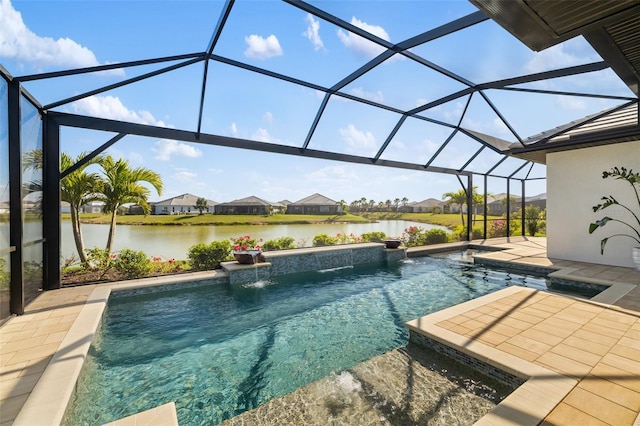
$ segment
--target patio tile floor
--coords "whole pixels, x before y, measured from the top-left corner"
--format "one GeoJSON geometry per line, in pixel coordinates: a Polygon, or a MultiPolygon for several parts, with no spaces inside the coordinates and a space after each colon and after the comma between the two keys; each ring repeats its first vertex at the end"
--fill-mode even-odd
{"type": "MultiPolygon", "coordinates": [[[[546,258],[546,239],[516,237],[473,242],[477,244],[507,250],[480,254],[480,257],[506,262],[548,267],[578,281],[584,279],[612,284],[610,288],[595,298],[597,302],[587,301],[524,289],[468,309],[457,306],[450,316],[442,316],[443,311],[436,313],[439,325],[428,331],[441,330],[454,342],[463,342],[487,358],[487,349],[501,354],[512,363],[513,369],[533,374],[540,371],[553,371],[553,378],[530,379],[513,398],[479,422],[486,424],[506,424],[510,421],[501,414],[518,412],[512,407],[521,407],[528,420],[544,413],[538,423],[547,425],[578,424],[640,424],[640,301],[640,272],[630,269],[546,258]],[[533,404],[535,397],[558,399],[552,404],[533,404]],[[530,391],[529,402],[535,406],[526,408],[520,397],[530,391]]],[[[16,424],[15,420],[33,390],[64,341],[93,291],[98,288],[110,288],[114,283],[67,288],[43,293],[28,306],[24,315],[12,318],[0,327],[0,426],[16,424]]]]}

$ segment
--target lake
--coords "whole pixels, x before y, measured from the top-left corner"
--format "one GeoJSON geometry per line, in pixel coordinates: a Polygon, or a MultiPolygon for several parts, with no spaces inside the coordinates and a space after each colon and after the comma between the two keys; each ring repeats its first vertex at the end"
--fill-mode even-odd
{"type": "MultiPolygon", "coordinates": [[[[367,232],[381,231],[390,237],[399,237],[408,226],[419,226],[425,229],[440,229],[450,232],[446,227],[402,220],[387,220],[376,223],[353,224],[345,223],[320,224],[258,225],[240,225],[218,226],[211,225],[191,226],[163,226],[117,225],[113,250],[118,251],[124,248],[143,251],[151,256],[166,258],[186,259],[189,247],[198,243],[206,243],[216,240],[223,240],[245,235],[266,240],[287,236],[294,238],[298,246],[310,247],[315,235],[324,233],[333,236],[339,233],[353,234],[357,236],[367,232]]],[[[86,248],[100,247],[105,248],[109,226],[105,224],[82,224],[83,236],[86,248]]],[[[62,221],[62,258],[67,259],[74,255],[78,258],[73,238],[70,221],[62,221]]]]}

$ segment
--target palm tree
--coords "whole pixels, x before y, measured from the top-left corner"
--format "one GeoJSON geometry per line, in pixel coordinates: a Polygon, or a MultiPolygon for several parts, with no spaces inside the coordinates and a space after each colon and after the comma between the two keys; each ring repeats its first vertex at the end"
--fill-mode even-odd
{"type": "MultiPolygon", "coordinates": [[[[87,258],[81,230],[79,213],[82,206],[92,201],[100,199],[98,192],[100,187],[100,176],[96,173],[87,173],[86,169],[89,165],[98,163],[104,157],[97,156],[84,165],[65,176],[60,182],[61,200],[69,203],[72,229],[74,240],[79,257],[81,263],[87,263],[87,258]]],[[[66,153],[61,152],[60,165],[60,170],[63,172],[79,161],[86,157],[87,153],[81,153],[74,159],[66,153]]]]}
{"type": "Polygon", "coordinates": [[[448,192],[443,194],[442,198],[447,201],[447,204],[451,204],[454,203],[459,205],[462,224],[464,227],[465,223],[464,220],[464,216],[462,206],[467,204],[467,193],[462,189],[456,192],[448,192]]]}
{"type": "Polygon", "coordinates": [[[390,199],[387,199],[385,202],[385,203],[387,210],[387,211],[391,211],[391,209],[392,203],[390,199]]]}
{"type": "Polygon", "coordinates": [[[401,200],[402,206],[404,211],[406,212],[406,207],[409,201],[410,200],[406,197],[403,197],[401,200]]]}
{"type": "Polygon", "coordinates": [[[141,184],[141,182],[146,182],[155,188],[158,195],[162,195],[163,184],[160,175],[148,169],[142,167],[133,169],[129,165],[127,161],[123,159],[116,161],[109,155],[100,161],[104,174],[101,183],[101,194],[100,199],[105,202],[105,212],[111,213],[111,219],[109,233],[106,248],[107,252],[111,252],[115,234],[117,209],[125,203],[135,203],[141,206],[145,214],[150,213],[150,206],[148,203],[148,199],[151,193],[149,189],[141,184]]]}
{"type": "Polygon", "coordinates": [[[401,198],[395,198],[393,204],[394,202],[394,209],[396,213],[398,210],[399,205],[401,200],[399,199],[401,198]]]}
{"type": "Polygon", "coordinates": [[[343,215],[347,214],[349,210],[349,207],[344,199],[341,199],[339,202],[340,210],[340,214],[343,215]]]}
{"type": "Polygon", "coordinates": [[[202,197],[198,197],[200,198],[197,198],[195,206],[196,209],[199,210],[199,214],[202,215],[204,210],[207,210],[208,206],[208,203],[206,199],[202,197]]]}

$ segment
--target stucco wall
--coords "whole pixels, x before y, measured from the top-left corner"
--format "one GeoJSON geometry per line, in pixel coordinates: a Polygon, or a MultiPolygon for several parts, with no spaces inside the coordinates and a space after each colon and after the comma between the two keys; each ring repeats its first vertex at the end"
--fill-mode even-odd
{"type": "Polygon", "coordinates": [[[616,166],[630,168],[640,173],[640,141],[547,154],[547,232],[548,256],[552,258],[572,260],[621,266],[633,267],[631,256],[631,247],[638,244],[631,239],[618,237],[608,240],[604,255],[600,255],[600,240],[616,233],[628,233],[629,229],[620,224],[610,222],[603,228],[596,230],[592,235],[588,234],[589,224],[605,216],[622,219],[630,216],[618,206],[611,206],[603,212],[593,213],[592,206],[599,204],[602,196],[610,195],[640,214],[638,205],[630,185],[624,181],[612,179],[602,179],[602,172],[616,166]]]}

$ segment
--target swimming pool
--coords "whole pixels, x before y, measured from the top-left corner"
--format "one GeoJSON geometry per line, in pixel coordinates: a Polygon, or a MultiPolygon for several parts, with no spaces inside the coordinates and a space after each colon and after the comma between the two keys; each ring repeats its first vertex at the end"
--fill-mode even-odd
{"type": "Polygon", "coordinates": [[[349,268],[334,271],[289,275],[262,282],[240,285],[201,283],[190,286],[168,286],[152,291],[117,292],[111,295],[105,317],[81,375],[66,424],[103,424],[175,400],[180,425],[215,424],[314,381],[405,344],[408,336],[404,322],[511,285],[523,285],[540,289],[546,289],[545,279],[487,269],[452,260],[426,257],[390,266],[349,268]]]}

